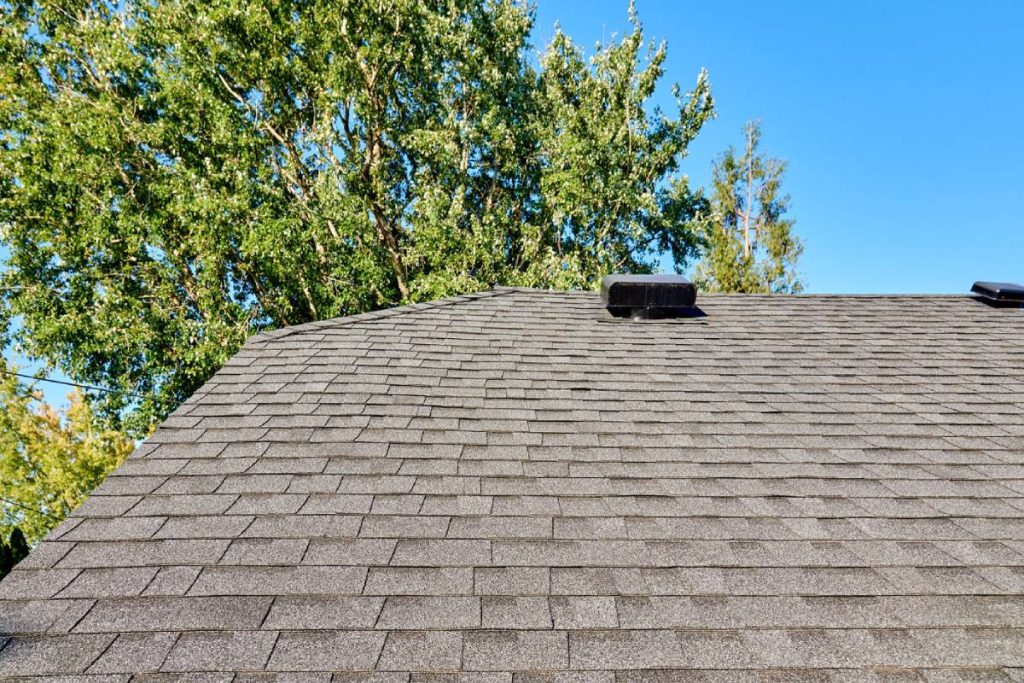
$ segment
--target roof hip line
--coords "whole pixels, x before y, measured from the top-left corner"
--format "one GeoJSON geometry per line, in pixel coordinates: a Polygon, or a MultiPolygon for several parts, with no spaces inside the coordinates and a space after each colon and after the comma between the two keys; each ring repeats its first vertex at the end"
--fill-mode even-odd
{"type": "Polygon", "coordinates": [[[494,297],[512,294],[520,290],[514,288],[496,287],[489,290],[444,298],[428,302],[408,304],[356,314],[284,327],[250,336],[244,344],[259,343],[281,339],[295,334],[343,326],[362,322],[415,313],[420,311],[455,305],[478,299],[494,297]]]}

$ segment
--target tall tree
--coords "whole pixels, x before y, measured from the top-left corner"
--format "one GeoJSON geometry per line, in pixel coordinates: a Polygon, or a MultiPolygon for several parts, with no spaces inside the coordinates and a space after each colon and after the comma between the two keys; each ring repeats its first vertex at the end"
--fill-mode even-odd
{"type": "Polygon", "coordinates": [[[710,210],[703,218],[704,251],[696,272],[697,284],[706,291],[763,293],[797,293],[803,289],[795,266],[803,250],[802,242],[793,232],[794,221],[786,216],[791,199],[780,191],[786,164],[783,160],[763,156],[758,150],[761,134],[759,122],[749,122],[744,128],[744,149],[740,155],[731,147],[714,163],[710,210]]]}
{"type": "Polygon", "coordinates": [[[280,1],[216,0],[99,1],[0,0],[0,237],[11,253],[0,283],[0,317],[21,322],[7,331],[25,354],[42,359],[80,381],[118,390],[88,397],[100,415],[140,435],[205,380],[253,331],[490,287],[497,283],[538,286],[593,286],[610,269],[650,270],[663,250],[682,268],[694,254],[697,238],[689,225],[697,200],[677,171],[688,144],[713,111],[705,73],[671,113],[650,110],[649,100],[662,76],[665,47],[648,49],[634,13],[629,34],[600,48],[589,62],[564,34],[557,35],[537,69],[529,56],[533,10],[513,0],[280,1]]]}
{"type": "Polygon", "coordinates": [[[22,545],[18,541],[19,536],[33,544],[79,505],[96,485],[132,451],[134,443],[121,434],[98,426],[92,411],[79,393],[71,393],[69,408],[58,412],[42,401],[41,396],[19,382],[16,377],[6,372],[8,366],[0,360],[0,405],[0,539],[11,538],[8,549],[16,556],[22,545]]]}
{"type": "Polygon", "coordinates": [[[668,115],[656,107],[648,115],[647,107],[663,74],[666,45],[647,45],[632,3],[630,7],[631,32],[598,48],[589,60],[567,35],[558,30],[542,59],[540,137],[541,170],[540,191],[544,230],[554,238],[546,243],[548,253],[531,258],[531,280],[570,288],[593,287],[609,272],[651,272],[661,254],[668,252],[679,267],[685,265],[696,252],[697,237],[691,226],[700,197],[691,190],[678,167],[692,141],[714,110],[706,71],[699,73],[695,89],[684,97],[674,88],[677,110],[668,115]]]}

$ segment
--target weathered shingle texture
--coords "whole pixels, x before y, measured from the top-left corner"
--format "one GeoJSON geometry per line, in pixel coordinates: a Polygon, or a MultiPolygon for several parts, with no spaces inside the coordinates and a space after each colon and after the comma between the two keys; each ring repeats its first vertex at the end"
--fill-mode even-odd
{"type": "Polygon", "coordinates": [[[324,681],[521,683],[714,681],[1023,681],[1024,657],[1024,310],[992,308],[966,297],[701,296],[705,317],[656,321],[611,320],[594,294],[500,290],[470,297],[287,329],[253,339],[0,585],[0,676],[69,680],[324,681]]]}

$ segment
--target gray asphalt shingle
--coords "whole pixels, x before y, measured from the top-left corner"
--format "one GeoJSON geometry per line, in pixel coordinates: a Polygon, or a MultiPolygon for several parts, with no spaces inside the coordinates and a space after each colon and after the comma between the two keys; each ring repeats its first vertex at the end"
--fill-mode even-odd
{"type": "Polygon", "coordinates": [[[704,317],[648,321],[611,319],[595,294],[503,289],[443,301],[289,328],[255,336],[0,584],[0,678],[24,680],[444,683],[612,683],[814,681],[1024,681],[1024,311],[952,296],[699,296],[704,317]]]}

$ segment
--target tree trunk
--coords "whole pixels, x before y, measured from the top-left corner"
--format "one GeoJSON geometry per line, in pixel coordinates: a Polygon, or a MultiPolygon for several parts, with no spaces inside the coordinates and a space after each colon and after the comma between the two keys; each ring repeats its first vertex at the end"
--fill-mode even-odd
{"type": "Polygon", "coordinates": [[[747,162],[746,195],[745,211],[743,216],[744,222],[744,258],[749,260],[751,253],[750,221],[752,209],[751,205],[753,190],[753,130],[748,127],[747,132],[746,158],[747,162]]]}

